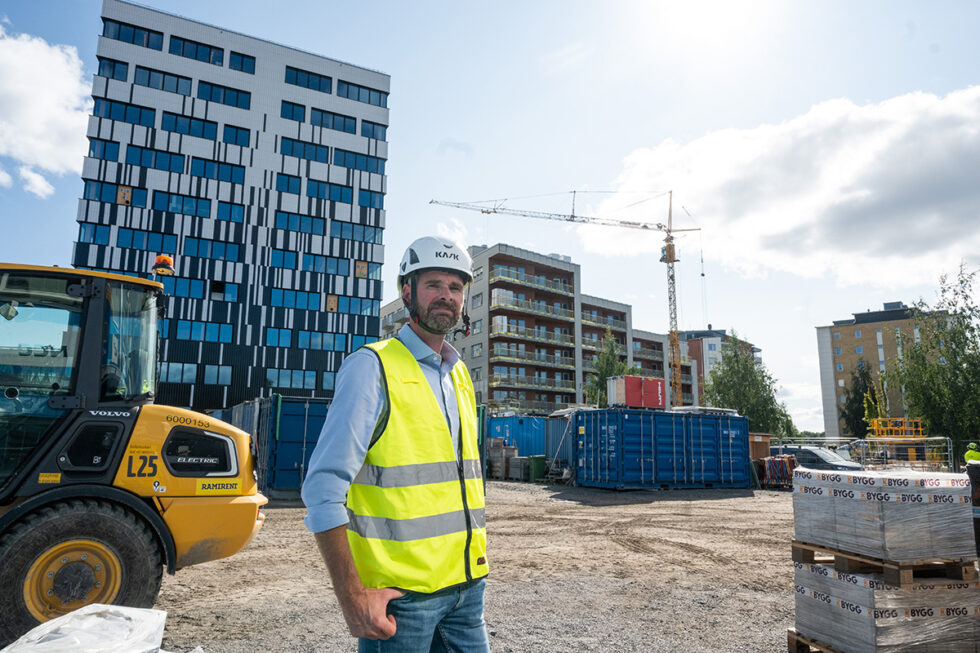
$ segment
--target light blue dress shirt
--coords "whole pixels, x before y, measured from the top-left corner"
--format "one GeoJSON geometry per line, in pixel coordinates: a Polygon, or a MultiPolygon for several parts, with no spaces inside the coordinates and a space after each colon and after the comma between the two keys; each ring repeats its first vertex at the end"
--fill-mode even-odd
{"type": "MultiPolygon", "coordinates": [[[[348,487],[363,465],[372,436],[388,401],[382,385],[379,359],[374,352],[361,348],[346,358],[338,372],[333,399],[328,409],[327,416],[311,458],[301,493],[307,512],[304,525],[312,532],[320,532],[346,524],[348,520],[345,504],[348,487]]],[[[416,359],[442,410],[453,442],[453,449],[458,455],[459,413],[454,387],[450,372],[459,359],[459,354],[449,343],[443,342],[441,355],[436,353],[416,335],[409,325],[404,325],[395,336],[416,359]]]]}

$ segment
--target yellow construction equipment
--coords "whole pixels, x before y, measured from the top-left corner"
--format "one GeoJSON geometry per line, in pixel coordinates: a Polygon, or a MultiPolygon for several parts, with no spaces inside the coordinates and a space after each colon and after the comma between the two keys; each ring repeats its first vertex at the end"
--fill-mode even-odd
{"type": "MultiPolygon", "coordinates": [[[[157,325],[162,285],[150,280],[98,272],[0,263],[0,647],[42,622],[94,602],[151,608],[159,591],[164,566],[170,571],[235,554],[251,540],[263,523],[265,498],[257,492],[253,446],[249,434],[208,416],[179,408],[153,405],[157,374],[157,325]]],[[[167,272],[169,261],[158,261],[156,272],[167,272]]]]}
{"type": "Polygon", "coordinates": [[[572,210],[571,214],[565,214],[513,209],[504,207],[501,202],[494,202],[491,206],[477,202],[453,202],[430,199],[431,204],[481,212],[485,214],[501,214],[586,224],[593,224],[651,231],[661,231],[666,233],[660,261],[667,264],[668,300],[670,328],[668,337],[669,343],[671,402],[672,406],[681,405],[681,362],[677,316],[676,288],[674,264],[678,261],[674,241],[674,232],[700,231],[700,228],[689,228],[677,229],[672,226],[672,191],[667,192],[669,199],[667,223],[649,223],[579,215],[574,213],[574,204],[575,192],[573,191],[572,210]]]}

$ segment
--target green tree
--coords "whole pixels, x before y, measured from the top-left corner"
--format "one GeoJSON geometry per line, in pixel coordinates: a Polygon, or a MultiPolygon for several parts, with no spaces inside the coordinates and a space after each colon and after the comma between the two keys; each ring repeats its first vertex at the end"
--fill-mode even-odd
{"type": "Polygon", "coordinates": [[[860,359],[857,369],[852,371],[850,382],[844,393],[845,399],[839,410],[840,417],[843,422],[845,432],[856,438],[864,438],[868,431],[868,424],[865,420],[866,415],[865,402],[868,393],[872,391],[874,384],[869,367],[866,361],[860,359]]]}
{"type": "Polygon", "coordinates": [[[704,399],[708,405],[734,409],[749,419],[749,427],[751,431],[771,433],[785,437],[797,437],[798,433],[784,405],[776,400],[776,380],[762,363],[757,361],[751,349],[739,341],[734,333],[723,343],[721,360],[713,368],[705,383],[704,399]]]}
{"type": "Polygon", "coordinates": [[[974,301],[973,286],[978,271],[969,272],[962,263],[954,280],[947,275],[941,276],[937,302],[931,309],[921,298],[912,308],[913,323],[918,327],[918,338],[904,334],[900,338],[903,358],[886,375],[886,380],[903,388],[908,416],[923,419],[928,435],[950,437],[954,442],[955,450],[959,453],[980,434],[980,310],[974,301]]]}
{"type": "Polygon", "coordinates": [[[601,408],[607,405],[606,387],[608,378],[627,374],[631,375],[640,373],[636,366],[629,366],[625,361],[621,359],[620,346],[612,335],[611,330],[607,327],[596,363],[596,373],[588,376],[585,383],[585,390],[587,402],[601,408]]]}

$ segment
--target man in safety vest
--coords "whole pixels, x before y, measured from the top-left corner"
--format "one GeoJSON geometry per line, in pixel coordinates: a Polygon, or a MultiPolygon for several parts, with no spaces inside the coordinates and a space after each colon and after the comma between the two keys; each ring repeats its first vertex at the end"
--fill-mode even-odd
{"type": "Polygon", "coordinates": [[[972,442],[968,444],[967,450],[964,455],[965,463],[969,464],[972,461],[980,461],[980,452],[976,443],[972,442]]]}
{"type": "Polygon", "coordinates": [[[444,339],[461,319],[468,330],[463,296],[472,278],[470,257],[462,248],[443,238],[425,237],[412,242],[401,261],[397,282],[411,319],[392,339],[370,344],[349,355],[338,372],[334,395],[301,492],[308,511],[305,526],[315,534],[351,635],[359,637],[359,651],[490,651],[483,613],[485,577],[488,573],[483,488],[478,449],[475,395],[469,374],[457,351],[444,339]]]}

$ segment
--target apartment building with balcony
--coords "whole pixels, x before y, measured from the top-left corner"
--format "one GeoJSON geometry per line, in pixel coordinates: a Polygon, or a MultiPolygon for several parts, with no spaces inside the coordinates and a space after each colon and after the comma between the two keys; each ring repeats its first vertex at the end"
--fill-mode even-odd
{"type": "MultiPolygon", "coordinates": [[[[468,310],[471,320],[471,335],[450,334],[449,340],[460,352],[472,375],[478,403],[534,414],[546,414],[569,405],[584,402],[584,381],[594,368],[607,328],[618,342],[622,359],[639,367],[642,374],[664,378],[667,336],[633,329],[631,305],[581,293],[581,267],[565,256],[542,254],[504,244],[472,247],[474,282],[468,292],[468,310]]],[[[392,336],[409,318],[399,298],[381,308],[382,337],[392,336]]],[[[684,404],[698,404],[698,396],[692,383],[696,370],[696,362],[684,360],[682,398],[684,404]]]]}
{"type": "Polygon", "coordinates": [[[709,323],[708,328],[704,330],[689,330],[679,332],[679,337],[682,343],[686,343],[689,358],[697,362],[697,382],[699,395],[704,393],[704,381],[710,374],[713,368],[721,361],[723,354],[723,343],[734,339],[742,347],[751,350],[756,361],[761,362],[761,349],[750,343],[730,335],[723,329],[715,330],[709,323]]]}
{"type": "MultiPolygon", "coordinates": [[[[827,437],[850,435],[840,417],[840,409],[844,404],[853,372],[868,368],[876,382],[889,367],[898,363],[902,355],[901,338],[919,342],[919,327],[914,321],[911,309],[902,302],[884,302],[882,310],[851,314],[853,318],[834,321],[831,325],[816,327],[824,423],[827,437]]],[[[901,388],[887,388],[889,417],[905,417],[906,413],[901,388]]]]}

